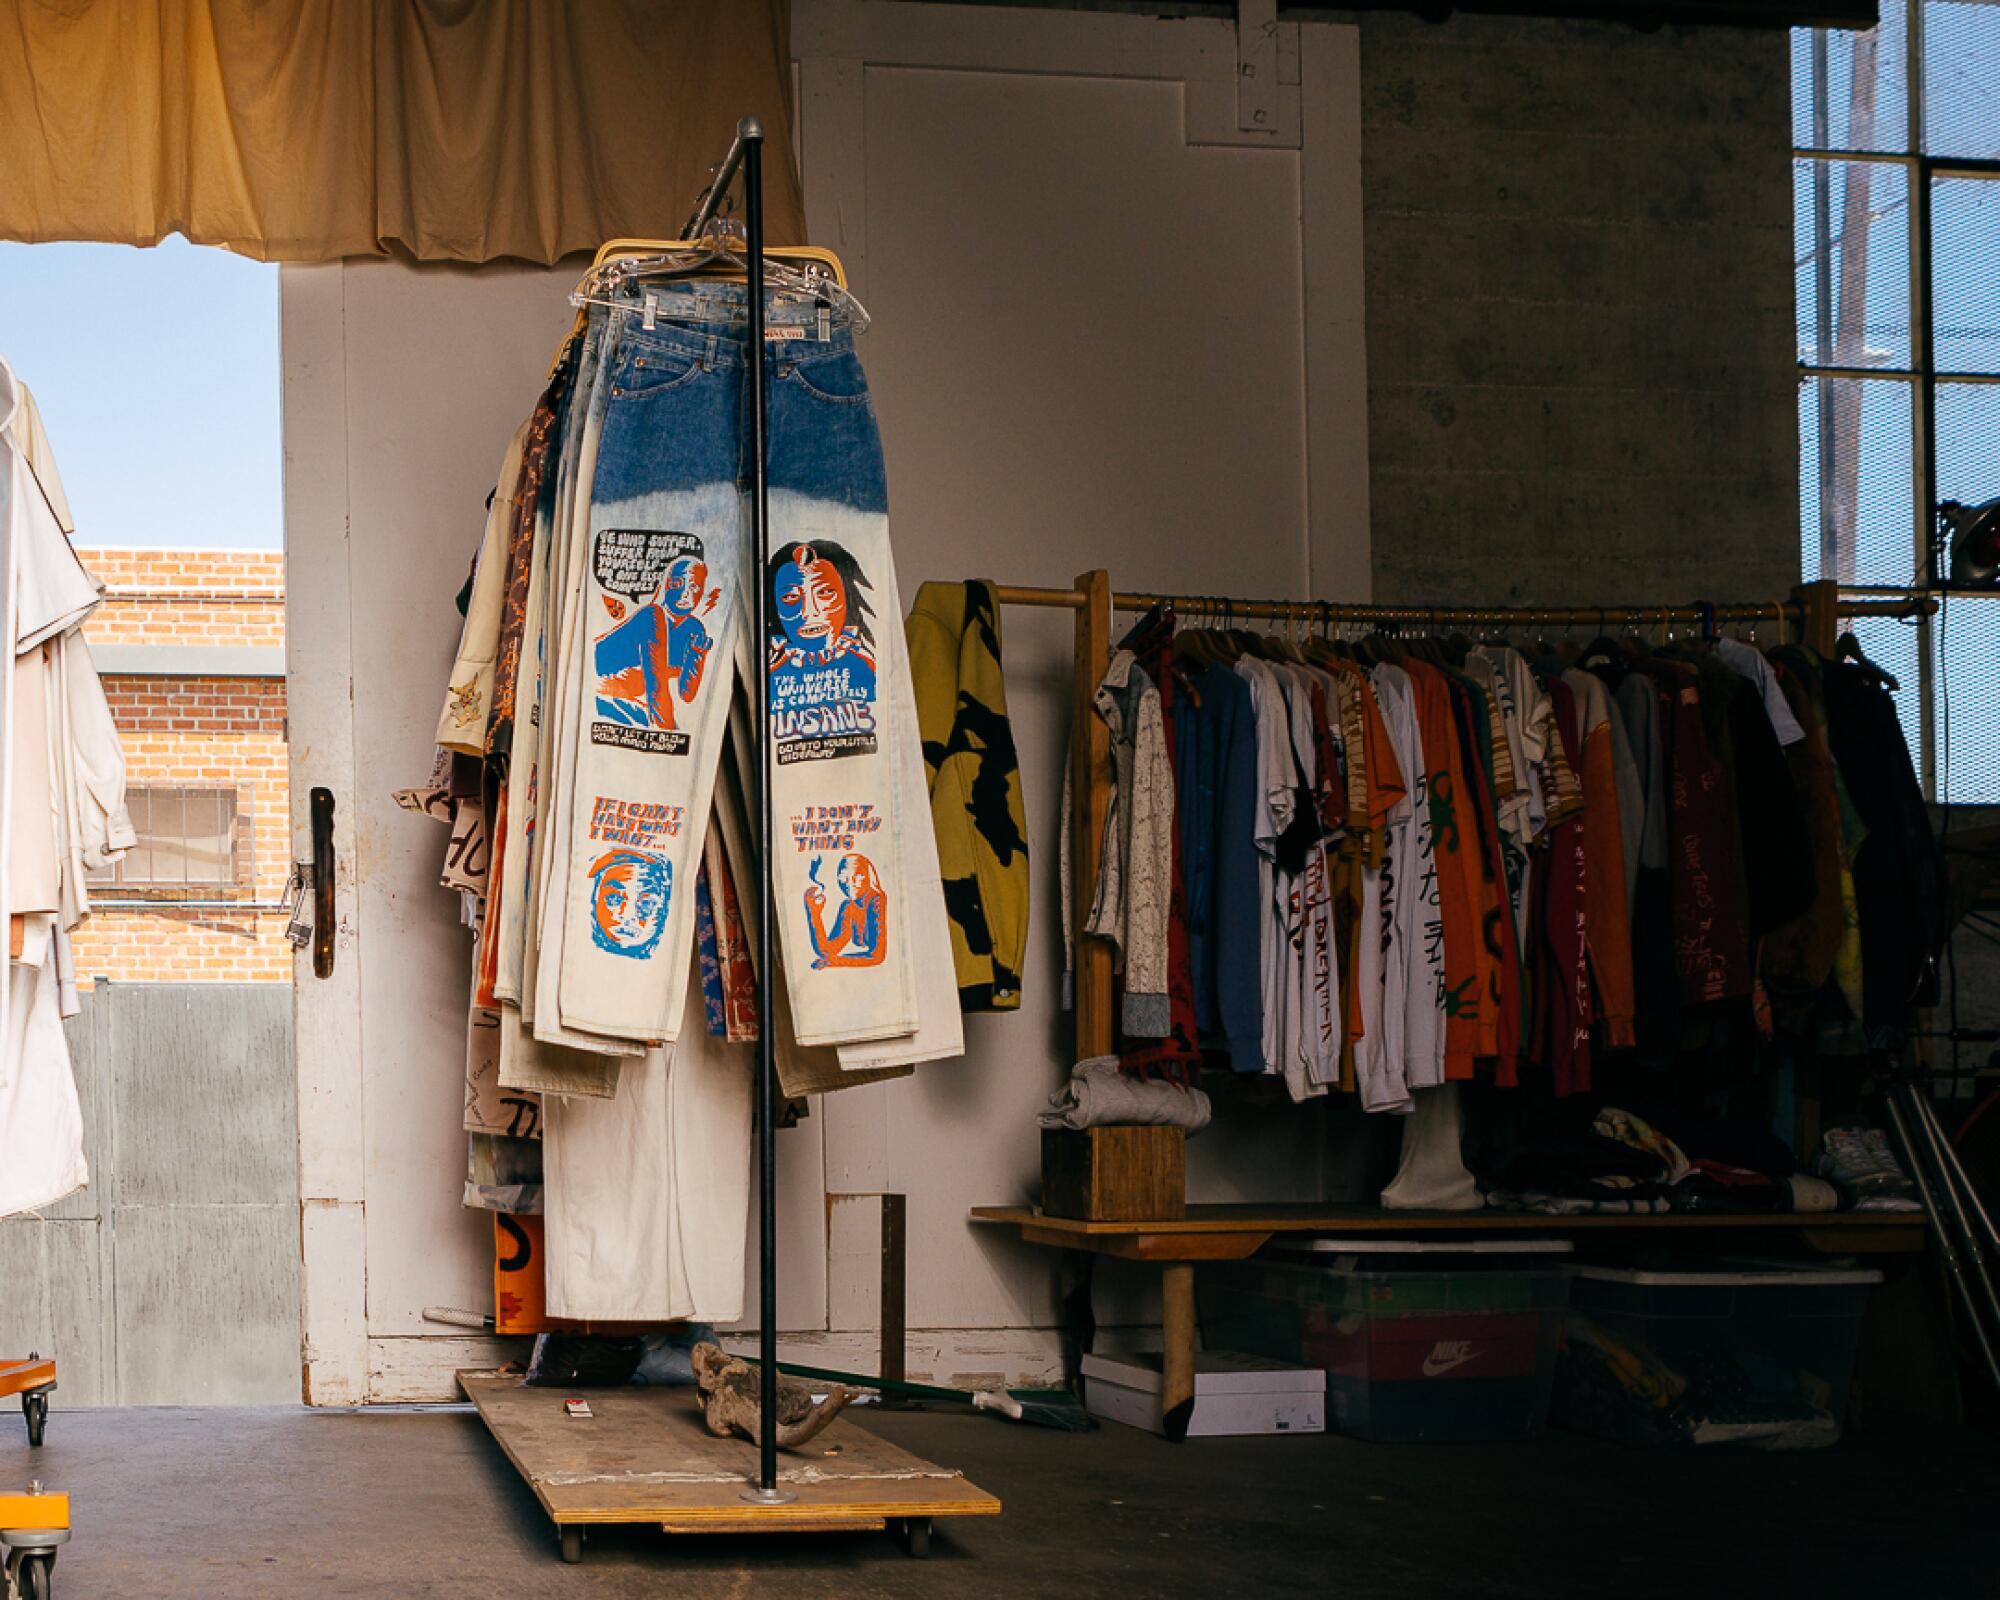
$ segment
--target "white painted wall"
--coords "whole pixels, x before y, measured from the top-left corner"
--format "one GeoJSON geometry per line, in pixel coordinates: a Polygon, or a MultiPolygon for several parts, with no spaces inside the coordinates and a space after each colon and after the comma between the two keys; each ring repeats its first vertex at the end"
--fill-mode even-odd
{"type": "MultiPolygon", "coordinates": [[[[1264,128],[1240,131],[1235,28],[1221,23],[838,0],[797,0],[800,139],[813,238],[838,250],[877,323],[863,345],[883,425],[900,584],[972,576],[1048,585],[1101,565],[1124,587],[1357,598],[1368,574],[1357,63],[1353,29],[1284,26],[1268,53],[1264,128]]],[[[438,269],[373,261],[284,272],[294,775],[301,842],[308,788],[327,783],[341,804],[341,968],[329,984],[302,967],[298,1008],[308,1361],[319,1403],[439,1396],[481,1343],[426,1330],[424,1304],[487,1304],[488,1219],[459,1209],[458,1085],[467,942],[436,886],[437,832],[394,807],[388,791],[421,778],[456,627],[452,610],[505,439],[533,398],[566,320],[567,271],[438,269]]],[[[875,1193],[909,1195],[911,1370],[939,1373],[1044,1371],[1054,1354],[1053,1260],[965,1224],[968,1205],[1028,1198],[1038,1175],[1034,1112],[1068,1066],[1067,1019],[1057,1011],[1056,813],[1069,690],[1068,616],[1025,611],[1006,618],[1007,673],[1038,865],[1035,933],[1022,1012],[969,1019],[966,1059],[828,1098],[779,1142],[783,1192],[781,1320],[795,1339],[866,1361],[876,1317],[875,1193]]],[[[1196,1197],[1309,1198],[1319,1193],[1324,1135],[1318,1110],[1246,1120],[1196,1142],[1191,1154],[1196,1197]]],[[[1144,1300],[1113,1285],[1103,1316],[1145,1315],[1144,1300]]]]}

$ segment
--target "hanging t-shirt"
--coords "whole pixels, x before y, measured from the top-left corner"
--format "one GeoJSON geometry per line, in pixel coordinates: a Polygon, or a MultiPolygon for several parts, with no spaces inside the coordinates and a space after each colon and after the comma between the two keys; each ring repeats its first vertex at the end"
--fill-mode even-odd
{"type": "Polygon", "coordinates": [[[1412,658],[1402,664],[1412,683],[1418,728],[1425,759],[1426,802],[1434,857],[1442,973],[1433,999],[1443,1026],[1445,1077],[1459,1079],[1472,1077],[1486,1005],[1481,976],[1478,876],[1479,839],[1470,804],[1450,683],[1443,670],[1412,658]]]}
{"type": "Polygon", "coordinates": [[[1357,1083],[1365,1110],[1409,1111],[1413,1086],[1442,1083],[1442,1036],[1433,999],[1442,976],[1435,865],[1427,807],[1426,766],[1409,677],[1400,667],[1382,662],[1369,675],[1385,730],[1386,742],[1406,780],[1407,794],[1393,805],[1386,818],[1382,862],[1377,870],[1378,918],[1370,931],[1381,969],[1380,1027],[1366,1030],[1356,1052],[1357,1083]]]}
{"type": "Polygon", "coordinates": [[[1755,685],[1779,745],[1789,747],[1805,739],[1806,733],[1791,709],[1769,663],[1761,652],[1752,646],[1727,637],[1715,640],[1715,653],[1720,660],[1755,685]]]}
{"type": "Polygon", "coordinates": [[[1312,692],[1320,676],[1307,668],[1287,665],[1276,669],[1288,703],[1290,741],[1298,776],[1293,843],[1299,853],[1297,872],[1289,875],[1287,917],[1293,933],[1298,982],[1299,1055],[1306,1081],[1320,1092],[1339,1082],[1344,1026],[1327,857],[1318,794],[1324,775],[1319,772],[1316,728],[1312,712],[1312,692]]]}

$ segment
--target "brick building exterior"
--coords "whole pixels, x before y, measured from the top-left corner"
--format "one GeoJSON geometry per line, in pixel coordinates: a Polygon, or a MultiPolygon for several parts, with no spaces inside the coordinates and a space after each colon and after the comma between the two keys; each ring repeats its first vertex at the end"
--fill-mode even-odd
{"type": "Polygon", "coordinates": [[[280,552],[92,547],[79,549],[86,566],[107,585],[107,599],[84,627],[127,755],[129,805],[142,841],[111,880],[92,884],[99,908],[75,939],[79,975],[154,981],[289,981],[293,965],[278,906],[288,880],[290,856],[284,660],[284,558],[280,552]]]}

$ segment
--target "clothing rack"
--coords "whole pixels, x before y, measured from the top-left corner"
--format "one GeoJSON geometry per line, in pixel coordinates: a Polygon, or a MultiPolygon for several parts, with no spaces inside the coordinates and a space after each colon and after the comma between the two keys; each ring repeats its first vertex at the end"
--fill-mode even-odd
{"type": "MultiPolygon", "coordinates": [[[[995,585],[1001,605],[1063,609],[1076,613],[1069,781],[1075,798],[1070,823],[1072,929],[1086,926],[1096,886],[1113,772],[1109,730],[1093,708],[1094,693],[1110,662],[1113,612],[1142,613],[1157,605],[1222,622],[1253,619],[1303,624],[1309,630],[1352,623],[1462,626],[1488,630],[1627,625],[1692,629],[1711,637],[1719,624],[1774,622],[1821,655],[1834,656],[1843,617],[1928,617],[1938,602],[1922,594],[1845,598],[1833,580],[1801,584],[1784,599],[1755,603],[1532,607],[1409,606],[1113,591],[1102,569],[1082,573],[1066,588],[995,585]]],[[[1141,1228],[1143,1224],[1067,1224],[1031,1212],[976,1208],[974,1221],[1019,1221],[1024,1241],[1086,1251],[1082,1293],[1088,1299],[1088,1264],[1099,1250],[1160,1262],[1162,1274],[1162,1418],[1169,1438],[1183,1437],[1194,1396],[1195,1260],[1244,1258],[1288,1226],[1252,1220],[1234,1240],[1219,1231],[1224,1222],[1193,1218],[1130,1238],[1085,1236],[1141,1228]],[[1176,1242],[1176,1229],[1201,1235],[1176,1242]]],[[[1073,942],[1075,1049],[1077,1060],[1113,1053],[1115,1041],[1111,950],[1104,939],[1080,937],[1073,942]]],[[[1326,1217],[1326,1226],[1295,1223],[1300,1232],[1343,1231],[1352,1225],[1346,1214],[1326,1217]]],[[[1904,1248],[1907,1241],[1885,1240],[1869,1247],[1904,1248]]],[[[1646,1223],[1687,1222],[1689,1218],[1643,1218],[1646,1223]]],[[[1210,1208],[1206,1211],[1260,1211],[1258,1207],[1210,1208]]],[[[1592,1218],[1593,1222],[1629,1222],[1637,1219],[1592,1218]]]]}
{"type": "MultiPolygon", "coordinates": [[[[1720,625],[1770,623],[1824,656],[1834,655],[1843,617],[1922,618],[1935,613],[1938,602],[1924,594],[1845,596],[1831,579],[1800,584],[1786,598],[1755,602],[1543,607],[1425,606],[1113,591],[1104,570],[1082,573],[1066,588],[995,585],[1001,605],[1072,610],[1076,613],[1070,782],[1077,799],[1071,818],[1071,924],[1079,929],[1087,922],[1097,874],[1112,771],[1109,731],[1091,709],[1094,691],[1110,662],[1113,612],[1143,613],[1157,605],[1228,624],[1244,620],[1278,621],[1317,630],[1352,624],[1471,627],[1485,630],[1629,626],[1698,630],[1708,636],[1720,625]]],[[[1084,938],[1075,943],[1075,1046],[1078,1060],[1109,1053],[1115,1045],[1111,953],[1104,940],[1084,938]]]]}

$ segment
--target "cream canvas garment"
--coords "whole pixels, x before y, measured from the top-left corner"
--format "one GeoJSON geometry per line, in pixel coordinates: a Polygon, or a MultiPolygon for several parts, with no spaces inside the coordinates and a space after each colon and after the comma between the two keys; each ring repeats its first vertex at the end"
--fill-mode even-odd
{"type": "Polygon", "coordinates": [[[46,646],[37,645],[17,657],[9,728],[13,794],[9,848],[10,859],[8,911],[12,914],[53,913],[60,908],[58,802],[52,771],[50,700],[56,677],[49,669],[46,646]]]}
{"type": "MultiPolygon", "coordinates": [[[[12,642],[0,652],[0,753],[0,926],[19,904],[21,892],[57,901],[61,885],[43,880],[39,858],[17,886],[14,841],[18,830],[33,834],[38,858],[43,840],[59,875],[62,850],[56,818],[58,761],[48,748],[49,732],[64,725],[60,709],[50,707],[52,677],[38,647],[72,628],[98,604],[99,590],[79,564],[42,485],[14,440],[20,390],[10,367],[0,359],[0,637],[12,642]],[[19,740],[39,719],[43,738],[26,764],[20,758],[19,740]],[[17,656],[29,650],[37,654],[26,673],[17,672],[17,656]],[[23,692],[33,698],[27,729],[20,714],[23,692]]],[[[22,961],[7,963],[7,978],[0,985],[0,1215],[47,1206],[87,1182],[80,1109],[61,1025],[61,980],[55,955],[55,906],[30,914],[22,961]]]]}
{"type": "Polygon", "coordinates": [[[602,1320],[726,1322],[742,1316],[751,1170],[753,1047],[728,1044],[695,1025],[672,1047],[656,1048],[624,1067],[617,1102],[551,1096],[544,1104],[545,1264],[548,1313],[553,1316],[602,1320]]]}
{"type": "Polygon", "coordinates": [[[525,420],[509,442],[488,512],[456,656],[448,678],[446,694],[437,725],[435,743],[443,748],[474,756],[483,755],[489,720],[505,587],[506,546],[512,515],[513,489],[520,472],[523,442],[529,425],[525,420]]]}
{"type": "Polygon", "coordinates": [[[59,980],[52,938],[42,937],[40,963],[8,962],[9,1014],[0,1069],[0,1217],[47,1207],[87,1184],[89,1173],[82,1146],[82,1117],[60,1018],[59,980]]]}
{"type": "Polygon", "coordinates": [[[764,577],[773,630],[768,638],[774,827],[774,889],[785,969],[801,1044],[848,1045],[912,1035],[919,1022],[911,933],[910,833],[928,831],[928,805],[909,813],[898,783],[898,747],[917,736],[885,510],[840,504],[833,498],[792,491],[772,494],[772,555],[764,577]]]}
{"type": "MultiPolygon", "coordinates": [[[[579,392],[570,414],[584,416],[580,433],[571,422],[576,444],[567,523],[558,516],[548,532],[549,569],[543,649],[548,652],[541,669],[541,766],[536,775],[535,839],[530,859],[531,885],[527,914],[534,937],[523,971],[520,1010],[523,1025],[503,1059],[502,1083],[555,1094],[615,1095],[619,1060],[593,1063],[590,1057],[637,1058],[653,1034],[606,1035],[565,1025],[558,1001],[569,925],[566,868],[572,853],[577,728],[583,713],[584,668],[576,658],[583,629],[580,598],[588,541],[591,485],[611,395],[603,357],[615,338],[615,324],[603,324],[597,331],[597,359],[587,365],[588,389],[579,392]]],[[[509,818],[509,838],[524,838],[528,819],[509,818]]],[[[558,507],[562,504],[563,481],[559,462],[558,507]]]]}
{"type": "Polygon", "coordinates": [[[75,526],[64,487],[37,403],[28,385],[17,380],[18,404],[12,426],[14,442],[26,459],[62,532],[68,537],[74,534],[75,526]]]}
{"type": "Polygon", "coordinates": [[[90,911],[87,873],[109,867],[138,843],[126,804],[126,761],[100,678],[81,631],[71,630],[53,649],[56,685],[53,697],[58,721],[54,744],[61,848],[61,929],[74,928],[90,911]]]}

